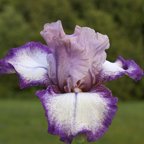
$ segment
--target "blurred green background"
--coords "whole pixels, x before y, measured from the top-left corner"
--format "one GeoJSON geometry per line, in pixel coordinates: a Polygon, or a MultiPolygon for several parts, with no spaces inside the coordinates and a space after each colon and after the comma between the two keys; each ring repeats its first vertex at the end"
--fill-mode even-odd
{"type": "MultiPolygon", "coordinates": [[[[0,0],[0,57],[2,58],[10,48],[17,47],[29,41],[40,41],[45,43],[39,33],[43,29],[43,25],[46,23],[55,21],[59,19],[61,20],[67,33],[72,33],[76,24],[82,26],[88,26],[103,34],[107,34],[110,38],[111,46],[109,50],[107,51],[109,60],[113,61],[120,55],[127,59],[134,59],[143,69],[144,67],[144,0],[23,0],[25,1],[17,0],[0,0]]],[[[12,75],[0,76],[0,144],[19,144],[30,143],[39,144],[43,143],[52,144],[61,144],[54,136],[47,135],[46,131],[47,127],[46,121],[44,117],[44,112],[34,93],[38,88],[30,88],[26,90],[20,90],[18,84],[18,80],[16,76],[12,75]]],[[[120,98],[119,110],[115,119],[108,133],[97,143],[102,144],[144,144],[144,101],[144,79],[139,82],[135,82],[127,77],[124,77],[118,80],[108,83],[107,86],[112,90],[113,94],[120,98]]]]}

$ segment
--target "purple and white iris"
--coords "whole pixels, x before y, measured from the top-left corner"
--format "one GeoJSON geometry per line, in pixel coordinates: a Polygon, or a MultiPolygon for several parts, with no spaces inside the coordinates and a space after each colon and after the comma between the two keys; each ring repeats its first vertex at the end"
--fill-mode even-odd
{"type": "Polygon", "coordinates": [[[44,45],[38,42],[29,42],[18,48],[14,48],[9,51],[6,57],[0,60],[0,73],[3,74],[16,73],[20,80],[20,87],[25,88],[31,86],[43,85],[46,89],[36,92],[36,94],[39,98],[45,110],[46,117],[48,122],[48,129],[49,133],[60,136],[60,139],[66,143],[71,143],[74,137],[79,134],[85,134],[88,141],[95,141],[101,137],[107,130],[117,110],[117,98],[113,97],[111,91],[102,84],[108,81],[114,80],[124,75],[126,75],[135,80],[140,80],[144,74],[143,70],[132,60],[126,60],[120,57],[113,63],[107,60],[106,59],[106,54],[105,50],[109,48],[109,38],[105,35],[95,32],[92,28],[76,26],[74,33],[70,35],[65,34],[60,20],[53,23],[49,23],[44,26],[44,30],[40,33],[48,45],[44,45]]]}

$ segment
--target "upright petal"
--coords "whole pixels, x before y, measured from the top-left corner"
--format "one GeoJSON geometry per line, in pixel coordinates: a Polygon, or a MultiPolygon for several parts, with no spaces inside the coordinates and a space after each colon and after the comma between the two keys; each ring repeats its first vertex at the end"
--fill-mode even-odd
{"type": "Polygon", "coordinates": [[[0,62],[0,73],[12,73],[16,72],[18,75],[20,79],[20,87],[22,88],[35,85],[46,85],[52,81],[55,77],[55,60],[52,54],[48,48],[47,46],[41,44],[41,43],[34,42],[30,42],[18,48],[14,48],[9,51],[7,56],[3,59],[0,62]],[[52,79],[49,78],[51,77],[52,79]]]}
{"type": "Polygon", "coordinates": [[[117,62],[111,63],[113,62],[105,61],[105,63],[103,65],[100,75],[100,80],[105,81],[113,80],[118,78],[124,75],[128,75],[131,78],[135,80],[140,80],[144,75],[144,71],[134,62],[136,61],[130,60],[126,60],[120,56],[116,61],[117,62]]]}
{"type": "Polygon", "coordinates": [[[81,80],[86,77],[89,77],[89,73],[93,78],[94,81],[96,75],[98,74],[100,69],[101,69],[102,65],[106,59],[106,56],[105,49],[109,48],[109,40],[107,36],[94,31],[93,29],[86,27],[84,27],[76,26],[74,33],[70,35],[67,35],[64,33],[62,25],[60,21],[57,21],[57,22],[49,24],[44,25],[44,29],[41,33],[41,34],[46,41],[48,45],[54,52],[56,56],[57,70],[58,82],[59,86],[61,89],[66,85],[67,85],[67,81],[71,80],[69,84],[68,85],[71,85],[71,89],[76,86],[77,82],[81,80]]]}
{"type": "Polygon", "coordinates": [[[43,31],[40,32],[41,36],[43,37],[47,44],[49,48],[55,48],[59,42],[59,41],[65,34],[60,20],[56,21],[58,22],[49,23],[45,24],[44,27],[43,31]]]}
{"type": "MultiPolygon", "coordinates": [[[[87,64],[86,65],[85,69],[86,69],[88,73],[88,69],[89,70],[95,74],[97,74],[101,68],[102,65],[106,59],[106,55],[105,50],[109,48],[109,39],[107,36],[107,35],[100,34],[99,32],[95,32],[95,30],[91,29],[92,28],[76,26],[74,34],[70,35],[65,35],[64,39],[62,40],[66,43],[69,44],[67,48],[70,52],[74,52],[76,53],[81,52],[81,56],[79,53],[79,58],[84,57],[83,61],[87,64]]],[[[78,58],[77,59],[78,61],[78,58]]]]}
{"type": "Polygon", "coordinates": [[[72,76],[73,82],[74,87],[77,81],[81,83],[84,90],[88,90],[89,89],[88,87],[96,82],[96,75],[98,74],[102,67],[102,64],[105,62],[106,58],[106,54],[105,50],[109,48],[110,45],[108,36],[106,35],[100,34],[99,32],[95,32],[93,29],[86,27],[84,27],[76,26],[74,34],[70,35],[65,35],[65,38],[62,40],[65,41],[69,46],[69,50],[71,53],[67,55],[69,55],[72,53],[76,54],[76,52],[78,56],[77,56],[74,61],[72,56],[71,59],[71,69],[69,75],[72,76]],[[87,80],[89,81],[84,81],[87,80]]]}
{"type": "Polygon", "coordinates": [[[45,110],[45,112],[48,122],[48,131],[52,134],[59,135],[62,141],[69,143],[71,143],[73,138],[77,135],[80,134],[85,134],[85,137],[86,135],[88,141],[94,141],[100,138],[106,131],[111,123],[112,120],[117,108],[116,104],[117,102],[117,98],[112,97],[112,96],[111,92],[102,86],[101,86],[97,88],[88,93],[74,93],[58,94],[54,93],[52,89],[50,88],[46,90],[36,92],[45,110]]]}

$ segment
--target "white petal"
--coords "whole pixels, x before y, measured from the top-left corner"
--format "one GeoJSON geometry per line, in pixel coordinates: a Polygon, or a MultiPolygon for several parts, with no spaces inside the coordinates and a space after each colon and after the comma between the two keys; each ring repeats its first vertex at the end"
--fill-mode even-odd
{"type": "Polygon", "coordinates": [[[121,57],[120,57],[115,61],[117,62],[111,63],[113,62],[105,61],[105,63],[103,65],[102,70],[100,74],[101,80],[106,81],[113,80],[118,78],[124,75],[128,75],[131,78],[135,80],[140,80],[144,74],[143,70],[134,62],[136,61],[130,60],[126,60],[121,57]]]}
{"type": "Polygon", "coordinates": [[[58,94],[52,93],[48,90],[49,91],[39,91],[37,94],[39,97],[45,109],[46,114],[48,121],[49,131],[50,133],[60,135],[62,141],[67,141],[67,140],[71,141],[73,137],[80,133],[82,133],[86,134],[88,141],[94,141],[101,137],[107,129],[111,122],[114,115],[116,111],[116,107],[117,99],[111,96],[111,93],[107,90],[103,88],[101,89],[97,89],[94,91],[90,93],[76,93],[58,94]]]}
{"type": "Polygon", "coordinates": [[[48,47],[39,43],[34,42],[30,42],[25,45],[18,48],[11,49],[8,54],[4,59],[5,65],[3,65],[3,69],[7,64],[11,65],[19,76],[20,78],[20,86],[23,88],[29,86],[37,85],[42,84],[46,84],[52,80],[48,78],[54,78],[55,72],[55,61],[53,56],[48,47]]]}

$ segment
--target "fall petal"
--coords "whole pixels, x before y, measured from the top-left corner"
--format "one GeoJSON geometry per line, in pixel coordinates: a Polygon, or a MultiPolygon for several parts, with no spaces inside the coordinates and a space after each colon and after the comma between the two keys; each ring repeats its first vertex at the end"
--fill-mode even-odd
{"type": "Polygon", "coordinates": [[[42,85],[46,84],[51,81],[50,80],[49,77],[52,76],[54,77],[54,71],[53,71],[55,63],[53,55],[47,47],[47,46],[41,44],[41,43],[34,42],[30,42],[18,48],[14,48],[9,51],[7,56],[3,59],[1,60],[0,65],[1,73],[10,73],[14,72],[17,73],[20,79],[20,84],[21,88],[23,88],[29,86],[38,85],[42,85]]]}
{"type": "Polygon", "coordinates": [[[59,135],[62,141],[68,142],[71,143],[73,138],[77,135],[80,134],[85,134],[85,137],[86,135],[88,141],[94,141],[100,138],[105,133],[109,126],[117,109],[117,98],[112,97],[111,92],[102,86],[95,88],[90,92],[84,93],[74,93],[58,94],[54,93],[52,89],[42,90],[44,91],[38,91],[37,94],[45,110],[45,112],[48,122],[48,131],[52,134],[59,135]]]}
{"type": "Polygon", "coordinates": [[[135,80],[140,80],[144,75],[144,71],[134,62],[136,61],[130,60],[125,60],[125,59],[121,57],[117,57],[119,58],[115,61],[117,62],[111,63],[113,62],[105,61],[105,63],[103,65],[102,70],[100,74],[100,76],[103,81],[107,81],[116,79],[124,75],[128,75],[131,78],[135,80]]]}
{"type": "Polygon", "coordinates": [[[10,74],[15,73],[15,71],[12,65],[6,62],[6,60],[2,59],[0,61],[0,74],[8,74],[12,73],[10,74]]]}

